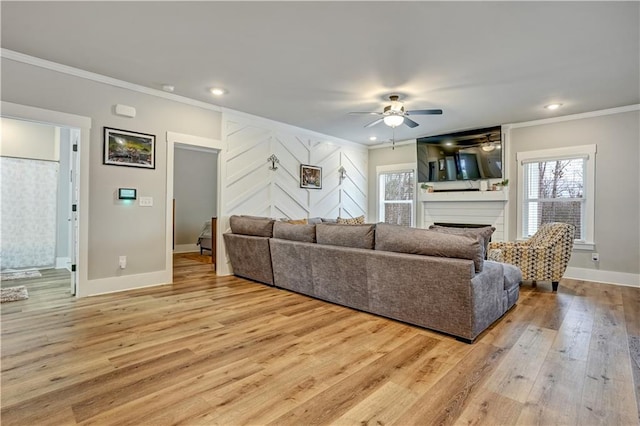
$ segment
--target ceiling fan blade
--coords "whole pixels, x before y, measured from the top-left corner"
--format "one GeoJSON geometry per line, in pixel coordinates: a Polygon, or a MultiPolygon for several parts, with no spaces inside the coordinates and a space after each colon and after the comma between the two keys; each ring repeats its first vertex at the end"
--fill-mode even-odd
{"type": "Polygon", "coordinates": [[[411,110],[406,112],[407,115],[440,115],[444,112],[440,109],[429,109],[427,110],[411,110]]]}
{"type": "Polygon", "coordinates": [[[365,128],[369,128],[374,126],[378,124],[383,121],[384,118],[380,118],[364,126],[365,128]]]}
{"type": "Polygon", "coordinates": [[[419,124],[405,116],[404,119],[404,124],[411,128],[415,128],[415,127],[419,126],[419,124]]]}
{"type": "Polygon", "coordinates": [[[378,112],[350,112],[347,114],[354,115],[382,115],[382,113],[378,112]]]}

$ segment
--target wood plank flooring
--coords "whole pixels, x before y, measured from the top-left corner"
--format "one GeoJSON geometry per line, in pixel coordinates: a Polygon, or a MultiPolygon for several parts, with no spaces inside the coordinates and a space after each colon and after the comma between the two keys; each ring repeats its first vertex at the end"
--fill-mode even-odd
{"type": "Polygon", "coordinates": [[[1,373],[1,420],[3,425],[312,425],[426,425],[435,424],[514,425],[639,425],[640,415],[640,289],[563,279],[558,294],[553,294],[549,284],[523,285],[518,305],[470,346],[444,335],[233,277],[216,277],[212,265],[184,256],[175,256],[174,284],[82,299],[69,298],[68,287],[30,288],[30,300],[0,304],[2,324],[1,373]]]}

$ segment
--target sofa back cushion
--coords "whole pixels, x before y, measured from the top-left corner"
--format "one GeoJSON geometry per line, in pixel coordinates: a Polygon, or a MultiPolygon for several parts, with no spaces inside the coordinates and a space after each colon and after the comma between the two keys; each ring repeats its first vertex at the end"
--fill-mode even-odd
{"type": "Polygon", "coordinates": [[[488,247],[491,237],[494,232],[496,228],[491,226],[482,227],[476,228],[465,228],[449,227],[437,225],[431,225],[428,229],[438,232],[460,235],[468,235],[473,236],[480,239],[481,244],[483,249],[483,258],[487,259],[488,247]]]}
{"type": "Polygon", "coordinates": [[[359,225],[328,224],[324,223],[316,225],[316,239],[318,244],[329,245],[368,249],[374,249],[375,224],[359,225]]]}
{"type": "Polygon", "coordinates": [[[283,222],[275,222],[273,228],[273,237],[281,239],[312,243],[316,243],[316,225],[302,224],[294,224],[283,222]]]}
{"type": "Polygon", "coordinates": [[[447,234],[425,229],[410,228],[402,226],[385,224],[380,223],[376,225],[375,249],[380,250],[413,254],[473,260],[476,272],[482,271],[484,260],[482,247],[478,238],[468,235],[447,234]]]}
{"type": "Polygon", "coordinates": [[[263,218],[247,216],[237,216],[235,215],[230,217],[230,223],[231,231],[235,234],[266,237],[273,237],[273,227],[275,220],[268,218],[263,218]]]}

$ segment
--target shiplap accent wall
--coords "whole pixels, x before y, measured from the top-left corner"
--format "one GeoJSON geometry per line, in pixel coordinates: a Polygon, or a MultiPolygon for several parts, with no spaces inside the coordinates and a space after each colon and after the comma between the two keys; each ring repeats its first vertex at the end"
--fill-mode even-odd
{"type": "Polygon", "coordinates": [[[258,121],[226,114],[223,118],[223,141],[225,149],[223,171],[224,199],[222,216],[226,218],[231,215],[240,214],[296,219],[312,217],[354,217],[367,214],[367,172],[368,152],[365,147],[359,148],[355,144],[341,143],[294,127],[272,124],[268,120],[258,121]],[[300,189],[300,164],[304,164],[322,167],[322,189],[300,189]],[[270,170],[267,158],[273,154],[279,158],[278,170],[270,170]],[[341,183],[338,170],[342,166],[347,170],[347,177],[341,183]]]}

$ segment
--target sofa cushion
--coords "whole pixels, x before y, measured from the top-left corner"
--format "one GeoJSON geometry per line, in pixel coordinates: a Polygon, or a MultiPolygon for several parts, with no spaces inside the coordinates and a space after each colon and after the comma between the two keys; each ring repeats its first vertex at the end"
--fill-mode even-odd
{"type": "Polygon", "coordinates": [[[476,272],[482,271],[484,259],[482,247],[477,237],[466,235],[447,234],[430,230],[405,227],[380,223],[376,225],[375,249],[395,252],[473,260],[476,272]]]}
{"type": "Polygon", "coordinates": [[[438,232],[461,235],[473,235],[479,238],[483,248],[483,258],[487,260],[488,247],[491,237],[494,232],[496,228],[491,226],[482,227],[478,228],[465,228],[449,227],[437,225],[431,225],[428,229],[438,232]]]}
{"type": "Polygon", "coordinates": [[[364,215],[363,215],[353,218],[341,218],[339,217],[336,219],[336,223],[340,224],[355,225],[365,224],[365,219],[364,215]]]}
{"type": "Polygon", "coordinates": [[[316,225],[300,224],[295,224],[283,222],[275,222],[273,228],[273,237],[288,240],[315,243],[316,241],[316,225]]]}
{"type": "Polygon", "coordinates": [[[234,216],[236,215],[230,217],[230,226],[233,233],[237,234],[266,237],[272,237],[273,233],[273,225],[275,220],[268,218],[262,218],[246,216],[234,216]]]}
{"type": "Polygon", "coordinates": [[[375,224],[361,225],[328,224],[325,223],[316,225],[316,239],[318,244],[339,246],[368,249],[374,249],[374,244],[375,224]]]}

